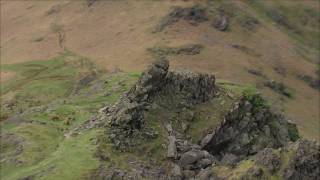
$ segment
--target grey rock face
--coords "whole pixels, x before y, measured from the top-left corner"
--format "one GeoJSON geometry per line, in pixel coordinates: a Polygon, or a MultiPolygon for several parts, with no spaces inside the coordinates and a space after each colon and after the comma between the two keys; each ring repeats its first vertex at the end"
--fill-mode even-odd
{"type": "Polygon", "coordinates": [[[280,167],[281,165],[281,160],[279,155],[274,152],[271,148],[267,148],[261,151],[257,154],[257,161],[256,159],[257,164],[259,164],[265,167],[272,173],[276,172],[280,167]]]}
{"type": "Polygon", "coordinates": [[[267,147],[274,148],[278,148],[284,146],[287,142],[296,140],[298,134],[297,129],[294,124],[292,124],[285,120],[283,116],[280,114],[273,113],[268,107],[263,104],[263,99],[258,95],[249,100],[247,100],[244,96],[225,117],[225,119],[215,131],[210,140],[211,135],[204,138],[202,146],[209,152],[214,155],[222,155],[226,153],[231,153],[237,156],[242,157],[254,154],[267,147]]]}
{"type": "Polygon", "coordinates": [[[213,176],[212,170],[209,168],[205,168],[207,169],[201,169],[197,175],[195,179],[204,180],[214,180],[215,178],[213,176]]]}
{"type": "Polygon", "coordinates": [[[174,165],[172,171],[172,179],[177,180],[183,179],[182,178],[182,172],[180,166],[179,166],[175,164],[174,165]]]}
{"type": "Polygon", "coordinates": [[[212,159],[206,158],[203,159],[197,162],[197,166],[201,168],[205,168],[209,166],[213,163],[212,159]]]}
{"type": "Polygon", "coordinates": [[[201,147],[204,148],[210,141],[213,137],[213,134],[211,133],[207,134],[201,141],[201,147]]]}
{"type": "Polygon", "coordinates": [[[317,180],[320,176],[320,144],[313,141],[304,140],[300,140],[298,143],[298,147],[292,159],[290,160],[288,168],[286,169],[284,174],[284,178],[290,180],[298,180],[302,179],[307,180],[317,180]]]}
{"type": "Polygon", "coordinates": [[[193,149],[189,151],[182,154],[180,160],[179,159],[179,164],[183,169],[187,169],[192,170],[205,168],[209,166],[214,163],[214,158],[206,151],[193,149]]]}
{"type": "Polygon", "coordinates": [[[212,25],[217,29],[221,31],[226,31],[228,27],[229,23],[227,16],[223,15],[218,15],[220,16],[215,16],[217,17],[213,20],[213,24],[212,25]]]}
{"type": "Polygon", "coordinates": [[[166,81],[167,81],[166,85],[163,90],[164,93],[173,93],[178,95],[179,96],[183,97],[184,100],[188,103],[192,103],[194,104],[207,101],[212,97],[213,97],[215,90],[215,77],[211,75],[205,74],[199,74],[187,71],[183,71],[185,72],[170,72],[168,73],[166,81]]]}
{"type": "Polygon", "coordinates": [[[233,154],[229,153],[228,153],[224,155],[221,161],[222,163],[226,165],[235,166],[237,163],[239,159],[238,157],[233,154]]]}
{"type": "Polygon", "coordinates": [[[176,142],[176,138],[173,136],[169,136],[169,143],[167,153],[167,157],[170,158],[174,158],[174,160],[177,156],[177,151],[176,142]]]}
{"type": "Polygon", "coordinates": [[[189,151],[183,154],[182,155],[179,161],[180,165],[183,167],[187,167],[187,166],[192,164],[201,159],[202,157],[202,155],[200,151],[190,150],[192,151],[189,151]]]}
{"type": "MultiPolygon", "coordinates": [[[[199,74],[188,72],[169,72],[169,62],[166,60],[158,60],[153,64],[144,72],[139,80],[120,100],[113,108],[109,108],[106,114],[109,115],[109,125],[110,125],[108,133],[110,133],[109,137],[116,147],[125,150],[128,145],[132,146],[136,145],[136,141],[140,138],[144,138],[144,135],[155,134],[152,129],[151,132],[146,132],[144,114],[145,110],[150,106],[156,96],[167,96],[167,95],[179,97],[181,102],[193,104],[207,101],[214,95],[215,89],[215,85],[214,87],[215,80],[214,76],[205,74],[199,74]]],[[[171,143],[170,148],[174,149],[171,143]]]]}

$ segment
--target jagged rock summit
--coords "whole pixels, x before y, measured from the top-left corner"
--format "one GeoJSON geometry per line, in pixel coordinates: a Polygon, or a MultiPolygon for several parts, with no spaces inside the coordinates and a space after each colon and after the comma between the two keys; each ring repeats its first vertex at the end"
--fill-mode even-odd
{"type": "Polygon", "coordinates": [[[177,72],[173,71],[169,71],[169,64],[168,60],[162,59],[156,61],[151,65],[148,68],[142,75],[137,83],[125,94],[121,98],[117,104],[107,110],[110,115],[110,140],[120,149],[125,149],[129,145],[136,145],[135,139],[139,139],[139,137],[152,137],[157,135],[145,125],[145,120],[144,115],[145,111],[151,104],[156,97],[169,95],[179,97],[181,102],[187,104],[195,104],[207,101],[214,96],[215,90],[215,78],[213,75],[203,74],[199,74],[187,71],[177,72]]]}
{"type": "Polygon", "coordinates": [[[215,127],[205,127],[212,129],[201,136],[199,141],[195,143],[192,133],[188,132],[189,126],[197,125],[199,118],[215,115],[209,112],[213,101],[221,91],[215,83],[215,79],[213,75],[195,73],[187,71],[169,71],[169,61],[161,59],[155,62],[143,73],[137,83],[126,93],[120,99],[114,106],[105,108],[104,112],[108,121],[107,136],[114,148],[120,151],[134,151],[136,147],[142,147],[155,139],[167,144],[160,144],[166,147],[167,151],[161,151],[163,157],[172,169],[155,176],[152,171],[158,172],[162,165],[153,165],[151,170],[144,169],[142,174],[133,174],[129,172],[121,178],[128,176],[145,177],[152,179],[201,179],[206,180],[218,178],[227,179],[234,176],[244,179],[266,179],[270,176],[282,179],[316,179],[319,174],[319,144],[305,140],[299,140],[299,135],[296,125],[286,120],[282,114],[273,112],[267,103],[259,94],[243,92],[242,96],[235,100],[230,110],[224,114],[215,127]],[[248,164],[248,168],[240,171],[244,173],[239,175],[237,168],[244,166],[240,164],[248,164]],[[220,174],[219,168],[231,168],[227,174],[220,174]],[[162,126],[165,132],[159,132],[153,128],[162,126]],[[152,122],[158,124],[152,126],[151,119],[152,115],[158,117],[152,122]],[[199,106],[206,106],[206,110],[198,110],[199,106]],[[200,117],[199,112],[206,114],[200,117]],[[290,158],[289,162],[283,162],[290,158]]]}

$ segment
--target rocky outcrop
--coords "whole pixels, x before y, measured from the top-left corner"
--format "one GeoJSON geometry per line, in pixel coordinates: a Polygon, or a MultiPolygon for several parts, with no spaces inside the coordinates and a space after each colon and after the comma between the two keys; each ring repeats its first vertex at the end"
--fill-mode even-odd
{"type": "MultiPolygon", "coordinates": [[[[219,125],[205,136],[199,144],[190,143],[189,138],[185,133],[184,128],[168,122],[164,127],[167,131],[168,138],[166,158],[173,164],[170,172],[162,174],[165,179],[167,174],[171,174],[172,179],[207,179],[219,177],[211,171],[213,166],[227,166],[236,169],[240,162],[253,158],[252,163],[258,167],[248,169],[242,177],[257,179],[281,174],[279,169],[286,169],[282,176],[288,179],[297,176],[306,179],[312,179],[317,176],[319,172],[317,159],[319,155],[319,146],[301,142],[288,166],[284,163],[281,148],[286,148],[289,142],[296,141],[299,137],[296,126],[285,119],[283,115],[273,112],[259,94],[245,94],[226,115],[219,125]]],[[[126,151],[133,147],[138,146],[143,139],[156,137],[157,132],[148,125],[148,121],[145,117],[145,112],[153,110],[153,106],[165,106],[168,102],[173,107],[185,109],[189,112],[184,115],[179,115],[180,123],[196,121],[191,108],[199,104],[210,100],[216,92],[214,76],[183,71],[181,72],[169,71],[169,63],[165,60],[158,60],[144,72],[139,80],[120,100],[116,105],[103,109],[109,123],[107,132],[111,141],[115,147],[121,151],[126,151]]]]}
{"type": "Polygon", "coordinates": [[[298,180],[302,179],[309,180],[315,180],[319,178],[320,176],[320,145],[314,141],[303,140],[299,140],[297,143],[297,149],[294,154],[292,158],[290,159],[288,167],[285,170],[284,174],[284,178],[290,180],[298,180]]]}
{"type": "Polygon", "coordinates": [[[227,30],[229,25],[229,21],[227,16],[223,14],[219,14],[221,15],[217,15],[213,20],[212,26],[216,28],[217,30],[221,31],[225,31],[227,30]]]}
{"type": "Polygon", "coordinates": [[[276,149],[266,148],[258,153],[254,156],[255,162],[251,168],[242,176],[242,179],[271,179],[270,176],[288,180],[317,180],[320,176],[320,146],[317,142],[304,139],[301,139],[294,143],[290,143],[282,148],[276,149]]]}
{"type": "Polygon", "coordinates": [[[215,80],[214,76],[206,74],[199,74],[188,71],[184,71],[180,72],[169,72],[167,75],[165,88],[164,86],[162,93],[167,94],[174,94],[179,97],[184,101],[188,103],[195,104],[207,101],[211,98],[212,98],[215,92],[215,80]]]}
{"type": "Polygon", "coordinates": [[[155,46],[157,47],[148,48],[147,51],[156,59],[165,59],[169,57],[167,56],[180,55],[196,55],[201,53],[201,52],[204,48],[204,46],[200,44],[187,44],[185,45],[172,47],[166,46],[155,46]]]}
{"type": "Polygon", "coordinates": [[[162,19],[159,25],[156,29],[155,32],[159,32],[164,30],[167,27],[177,22],[182,19],[186,21],[190,22],[191,25],[197,25],[197,24],[202,22],[208,20],[207,11],[204,7],[201,7],[197,5],[196,6],[181,8],[183,7],[176,7],[166,16],[162,19]]]}
{"type": "Polygon", "coordinates": [[[281,159],[280,155],[274,152],[273,149],[269,148],[267,148],[261,151],[257,154],[257,158],[256,163],[264,167],[270,171],[271,173],[275,173],[281,166],[281,159]]]}
{"type": "Polygon", "coordinates": [[[267,147],[272,148],[277,148],[285,146],[289,141],[295,141],[298,137],[297,129],[295,125],[286,121],[283,115],[272,112],[259,95],[254,95],[250,97],[243,97],[225,117],[225,119],[221,122],[220,126],[215,129],[213,133],[204,138],[202,144],[203,148],[212,154],[218,156],[221,158],[227,153],[235,155],[241,158],[246,156],[255,154],[259,151],[267,147]]]}
{"type": "Polygon", "coordinates": [[[121,98],[117,104],[110,108],[106,109],[106,114],[109,120],[109,127],[108,131],[110,139],[117,148],[125,150],[128,146],[134,146],[140,137],[153,137],[157,134],[145,125],[146,121],[144,117],[144,113],[151,104],[156,96],[165,98],[169,95],[178,98],[181,102],[189,104],[195,104],[207,101],[214,95],[215,91],[215,85],[214,87],[215,80],[214,76],[205,74],[198,74],[190,72],[168,72],[169,66],[168,61],[163,59],[157,61],[148,68],[142,75],[138,82],[125,94],[121,98]]]}
{"type": "MultiPolygon", "coordinates": [[[[194,178],[199,179],[208,179],[212,174],[210,170],[211,166],[215,164],[216,163],[216,159],[208,152],[204,150],[201,150],[200,146],[190,143],[189,142],[185,140],[177,139],[176,143],[177,149],[175,156],[175,158],[169,158],[175,163],[173,167],[174,168],[172,174],[174,178],[173,179],[181,180],[182,179],[190,179],[194,178]]],[[[169,150],[170,148],[170,144],[169,142],[168,149],[169,150]]]]}
{"type": "Polygon", "coordinates": [[[135,138],[139,139],[142,134],[138,132],[143,128],[144,122],[144,112],[146,108],[153,99],[154,95],[158,92],[165,82],[165,78],[168,71],[169,66],[168,61],[163,60],[156,62],[148,68],[148,70],[144,72],[139,80],[127,93],[123,95],[118,103],[114,106],[106,110],[107,117],[109,114],[110,127],[108,131],[110,134],[110,140],[114,143],[117,148],[121,149],[125,149],[128,145],[132,146],[136,143],[131,141],[132,136],[135,134],[135,138]]]}

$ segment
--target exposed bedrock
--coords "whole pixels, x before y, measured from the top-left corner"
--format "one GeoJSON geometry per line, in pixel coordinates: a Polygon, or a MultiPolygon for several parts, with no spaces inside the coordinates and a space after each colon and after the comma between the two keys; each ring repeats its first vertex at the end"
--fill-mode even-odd
{"type": "Polygon", "coordinates": [[[148,107],[153,101],[155,97],[175,96],[180,98],[181,102],[195,104],[207,101],[214,95],[215,91],[215,85],[214,87],[215,80],[214,76],[205,74],[200,74],[189,72],[169,72],[169,62],[166,60],[158,60],[150,66],[148,68],[142,75],[139,80],[127,93],[123,95],[118,103],[112,107],[107,109],[106,111],[109,116],[110,126],[109,131],[111,140],[118,147],[125,147],[127,145],[134,145],[136,142],[132,142],[132,138],[137,139],[143,136],[153,137],[157,134],[153,130],[145,126],[146,122],[144,116],[144,114],[148,107]]]}
{"type": "MultiPolygon", "coordinates": [[[[284,173],[283,176],[285,179],[292,180],[298,180],[302,179],[311,180],[315,180],[319,178],[320,176],[320,144],[314,141],[304,140],[300,140],[295,144],[292,146],[297,146],[297,150],[295,152],[293,156],[289,161],[288,167],[286,168],[284,173]]],[[[290,147],[289,146],[289,150],[294,148],[290,147]]]]}
{"type": "Polygon", "coordinates": [[[243,97],[225,117],[225,119],[221,122],[220,126],[216,128],[212,134],[209,134],[203,139],[201,144],[203,148],[212,154],[222,157],[227,154],[231,154],[235,155],[239,158],[254,154],[265,148],[277,148],[285,146],[288,142],[297,140],[299,138],[296,126],[285,119],[283,115],[272,112],[263,99],[259,95],[255,95],[249,98],[243,97]]]}

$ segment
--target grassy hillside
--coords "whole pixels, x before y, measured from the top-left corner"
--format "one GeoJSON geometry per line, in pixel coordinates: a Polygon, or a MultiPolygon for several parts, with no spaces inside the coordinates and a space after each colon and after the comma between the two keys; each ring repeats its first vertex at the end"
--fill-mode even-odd
{"type": "MultiPolygon", "coordinates": [[[[156,163],[167,164],[164,155],[164,129],[158,122],[161,118],[174,117],[169,107],[154,109],[148,114],[152,127],[159,131],[159,138],[143,145],[140,149],[142,153],[126,153],[120,155],[112,150],[110,144],[101,144],[107,152],[99,152],[98,142],[105,129],[101,123],[94,120],[100,108],[116,103],[119,98],[140,76],[140,72],[155,59],[168,58],[172,69],[186,69],[215,75],[222,95],[194,110],[201,114],[197,122],[190,123],[188,134],[194,143],[199,141],[209,128],[215,127],[234,101],[245,91],[255,89],[259,90],[275,109],[283,111],[290,120],[296,123],[303,138],[319,140],[320,117],[319,108],[319,73],[320,0],[295,1],[291,0],[235,0],[169,1],[98,0],[89,5],[87,0],[71,1],[5,1],[0,2],[1,39],[0,43],[1,73],[1,111],[0,115],[1,141],[0,179],[17,179],[25,177],[40,179],[84,179],[96,173],[98,169],[115,167],[129,170],[128,163],[133,159],[139,162],[150,161],[144,157],[146,153],[156,163]],[[226,30],[222,31],[214,27],[214,21],[221,15],[227,16],[228,24],[226,30]],[[185,15],[184,9],[195,10],[195,13],[185,15]],[[108,161],[100,162],[99,158],[106,158],[108,161]],[[212,119],[205,119],[210,114],[212,119]],[[104,154],[108,157],[99,157],[104,154]]],[[[230,177],[245,171],[254,164],[249,160],[230,172],[230,177]]],[[[227,172],[228,168],[219,167],[216,172],[227,172]]]]}
{"type": "Polygon", "coordinates": [[[99,160],[94,155],[96,151],[97,139],[103,129],[87,129],[83,127],[83,124],[93,118],[102,106],[114,103],[123,92],[139,77],[139,73],[124,73],[118,72],[113,74],[100,71],[87,59],[67,51],[62,54],[52,59],[41,61],[32,61],[25,63],[15,64],[3,66],[3,71],[12,71],[16,73],[16,78],[9,80],[2,85],[1,110],[1,179],[16,179],[29,176],[41,179],[77,179],[85,177],[91,170],[97,168],[99,164],[99,160]]]}

